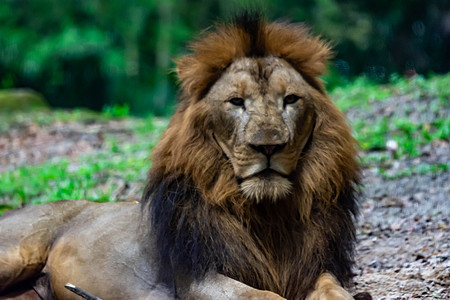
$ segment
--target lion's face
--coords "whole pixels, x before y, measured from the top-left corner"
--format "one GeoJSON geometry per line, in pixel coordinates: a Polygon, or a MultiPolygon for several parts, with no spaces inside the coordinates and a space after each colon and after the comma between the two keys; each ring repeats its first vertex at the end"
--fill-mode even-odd
{"type": "Polygon", "coordinates": [[[315,117],[312,98],[312,88],[295,69],[282,59],[270,56],[262,58],[241,58],[234,61],[210,89],[204,100],[207,104],[212,118],[214,137],[223,152],[231,163],[242,192],[247,198],[259,201],[267,199],[274,201],[284,197],[289,194],[292,187],[291,178],[297,167],[302,151],[312,132],[314,125],[315,117]]]}

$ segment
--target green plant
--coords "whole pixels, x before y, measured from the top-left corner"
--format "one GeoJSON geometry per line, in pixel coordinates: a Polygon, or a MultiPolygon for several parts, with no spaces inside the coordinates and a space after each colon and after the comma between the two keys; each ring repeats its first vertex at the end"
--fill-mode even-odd
{"type": "Polygon", "coordinates": [[[330,94],[335,103],[341,110],[345,112],[350,108],[356,106],[362,108],[367,108],[370,101],[379,101],[391,96],[392,92],[388,86],[380,85],[377,84],[366,77],[362,76],[357,78],[352,82],[343,86],[337,87],[332,90],[330,94]]]}
{"type": "MultiPolygon", "coordinates": [[[[35,204],[65,199],[86,199],[99,202],[116,201],[113,197],[118,188],[118,182],[124,184],[131,182],[139,183],[142,187],[149,167],[151,163],[148,159],[149,154],[167,125],[167,120],[150,117],[145,119],[131,118],[127,123],[135,138],[129,139],[119,139],[113,135],[105,134],[104,145],[101,150],[79,156],[74,160],[64,158],[51,160],[38,165],[22,166],[10,171],[0,173],[0,212],[30,204],[35,204]]],[[[83,119],[83,113],[79,112],[78,118],[83,119]]],[[[62,112],[54,112],[58,115],[62,112]]],[[[87,116],[91,116],[88,112],[87,116]]]]}
{"type": "Polygon", "coordinates": [[[380,169],[379,172],[384,178],[388,179],[392,179],[405,177],[409,177],[413,175],[436,174],[448,171],[449,167],[450,167],[450,163],[444,164],[428,164],[422,163],[417,165],[398,171],[391,173],[383,169],[380,169]]]}
{"type": "Polygon", "coordinates": [[[128,104],[117,104],[113,105],[108,105],[104,107],[102,111],[104,115],[114,117],[126,117],[130,115],[130,108],[128,104]]]}
{"type": "Polygon", "coordinates": [[[449,91],[450,75],[434,75],[427,79],[422,76],[417,76],[411,79],[403,78],[394,74],[391,78],[391,85],[376,85],[366,78],[362,77],[349,84],[335,89],[331,92],[331,96],[339,107],[345,111],[351,108],[370,112],[373,108],[375,101],[383,101],[384,97],[399,96],[404,96],[415,99],[416,111],[422,112],[426,114],[432,113],[436,117],[431,123],[414,115],[410,116],[413,107],[405,106],[402,118],[395,115],[378,115],[374,112],[369,118],[353,120],[354,134],[363,150],[385,150],[385,143],[389,140],[395,140],[399,146],[395,153],[396,157],[405,155],[413,157],[419,155],[421,146],[439,139],[449,139],[450,133],[450,118],[448,118],[450,99],[449,91]],[[422,102],[420,99],[428,100],[422,102]]]}

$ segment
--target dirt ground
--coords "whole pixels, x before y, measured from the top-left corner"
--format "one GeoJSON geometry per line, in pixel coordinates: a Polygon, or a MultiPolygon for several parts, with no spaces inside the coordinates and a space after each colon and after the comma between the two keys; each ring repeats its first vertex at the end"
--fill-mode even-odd
{"type": "MultiPolygon", "coordinates": [[[[411,176],[388,179],[379,172],[380,166],[375,163],[364,169],[364,184],[357,238],[358,237],[356,260],[355,279],[356,284],[352,293],[369,292],[374,299],[450,299],[450,236],[449,232],[450,210],[450,170],[437,173],[413,174],[411,176]]],[[[30,125],[11,130],[0,136],[0,172],[10,170],[24,163],[37,164],[56,156],[74,159],[80,154],[102,149],[103,134],[117,135],[119,140],[133,140],[133,132],[124,129],[129,120],[105,122],[101,124],[91,123],[58,123],[41,127],[30,125]]],[[[433,164],[447,164],[450,160],[449,141],[439,140],[422,147],[420,156],[413,158],[393,159],[383,163],[383,169],[394,174],[399,171],[422,163],[433,164]]],[[[391,105],[399,106],[398,102],[381,104],[387,107],[377,107],[388,113],[391,105]]],[[[356,110],[348,113],[350,119],[365,117],[356,110]]],[[[140,195],[127,195],[132,198],[140,195]]],[[[361,153],[362,157],[368,153],[361,153]]]]}
{"type": "MultiPolygon", "coordinates": [[[[450,188],[450,175],[448,171],[437,175],[430,174],[413,176],[387,180],[377,174],[376,168],[364,170],[364,193],[358,230],[357,260],[356,292],[369,291],[374,299],[450,299],[449,285],[450,281],[450,239],[449,230],[450,200],[449,196],[450,188]]],[[[445,148],[448,162],[448,143],[443,143],[431,151],[445,148]]]]}
{"type": "MultiPolygon", "coordinates": [[[[381,174],[380,169],[384,170],[384,174],[393,175],[420,165],[448,164],[450,160],[449,140],[435,140],[431,144],[420,146],[418,157],[410,158],[404,157],[371,164],[364,169],[363,194],[361,201],[361,212],[357,236],[358,240],[356,260],[357,264],[355,292],[369,291],[374,299],[450,299],[450,232],[449,228],[450,214],[450,173],[448,169],[437,173],[427,172],[423,174],[417,172],[407,176],[389,179],[381,174]]],[[[429,109],[438,99],[417,99],[407,95],[399,97],[394,97],[381,102],[373,102],[368,110],[353,109],[346,113],[351,122],[360,119],[369,120],[375,116],[385,116],[391,123],[394,118],[406,117],[413,122],[428,123],[439,117],[450,118],[448,106],[444,109],[433,111],[429,109]]],[[[361,156],[369,154],[365,152],[361,156]]]]}

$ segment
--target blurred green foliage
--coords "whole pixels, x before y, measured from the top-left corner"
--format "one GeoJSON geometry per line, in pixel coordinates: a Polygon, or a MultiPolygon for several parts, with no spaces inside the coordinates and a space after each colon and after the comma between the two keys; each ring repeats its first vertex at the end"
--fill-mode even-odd
{"type": "Polygon", "coordinates": [[[171,70],[174,66],[172,59],[186,53],[186,42],[219,19],[227,19],[245,6],[264,11],[270,19],[286,18],[296,21],[304,21],[311,25],[315,32],[333,41],[337,54],[330,66],[331,71],[325,78],[331,88],[349,82],[353,76],[364,73],[372,80],[387,81],[391,73],[412,73],[446,72],[450,70],[450,17],[449,0],[391,0],[369,1],[347,0],[322,0],[318,1],[274,0],[249,1],[227,0],[88,0],[2,0],[0,6],[0,88],[27,87],[42,93],[51,105],[62,107],[86,107],[100,111],[106,104],[110,107],[127,104],[132,114],[144,114],[151,112],[156,115],[169,114],[174,108],[176,96],[176,76],[171,70]]]}

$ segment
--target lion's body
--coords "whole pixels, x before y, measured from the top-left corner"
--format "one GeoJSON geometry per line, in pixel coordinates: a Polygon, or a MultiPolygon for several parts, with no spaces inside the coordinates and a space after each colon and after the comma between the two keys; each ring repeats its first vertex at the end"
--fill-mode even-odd
{"type": "MultiPolygon", "coordinates": [[[[43,273],[49,280],[44,292],[52,292],[60,299],[71,296],[61,287],[67,281],[107,299],[116,294],[118,299],[155,297],[210,299],[279,297],[261,290],[271,291],[289,299],[349,299],[349,295],[337,284],[335,277],[343,284],[350,283],[354,238],[354,219],[357,209],[354,188],[358,184],[359,168],[356,162],[355,142],[342,114],[326,95],[317,76],[323,72],[329,53],[328,46],[317,38],[312,38],[302,25],[268,22],[245,16],[233,24],[219,26],[216,31],[208,33],[192,45],[193,53],[180,59],[177,70],[181,82],[182,100],[168,128],[153,153],[153,165],[149,173],[149,179],[141,204],[87,204],[64,217],[63,208],[53,217],[39,216],[52,205],[4,217],[0,222],[0,262],[13,266],[7,271],[0,270],[0,280],[35,278],[43,273]],[[36,235],[35,227],[14,230],[27,213],[52,229],[49,235],[37,236],[32,242],[44,249],[38,265],[26,275],[17,275],[25,262],[11,261],[21,248],[13,238],[36,235]]],[[[76,208],[79,204],[53,204],[59,207],[76,208]]],[[[12,284],[0,282],[0,292],[12,284]]]]}
{"type": "Polygon", "coordinates": [[[8,256],[0,255],[0,291],[12,284],[11,280],[21,279],[16,277],[26,274],[33,280],[29,282],[44,299],[79,299],[78,296],[65,289],[64,285],[69,282],[100,295],[114,295],[115,299],[153,299],[164,299],[162,295],[168,298],[170,294],[162,284],[158,284],[158,263],[154,260],[156,256],[152,247],[152,237],[142,240],[148,231],[139,220],[141,213],[140,205],[132,203],[114,203],[102,204],[85,201],[63,201],[27,208],[3,217],[0,229],[0,253],[8,253],[8,256]]]}

